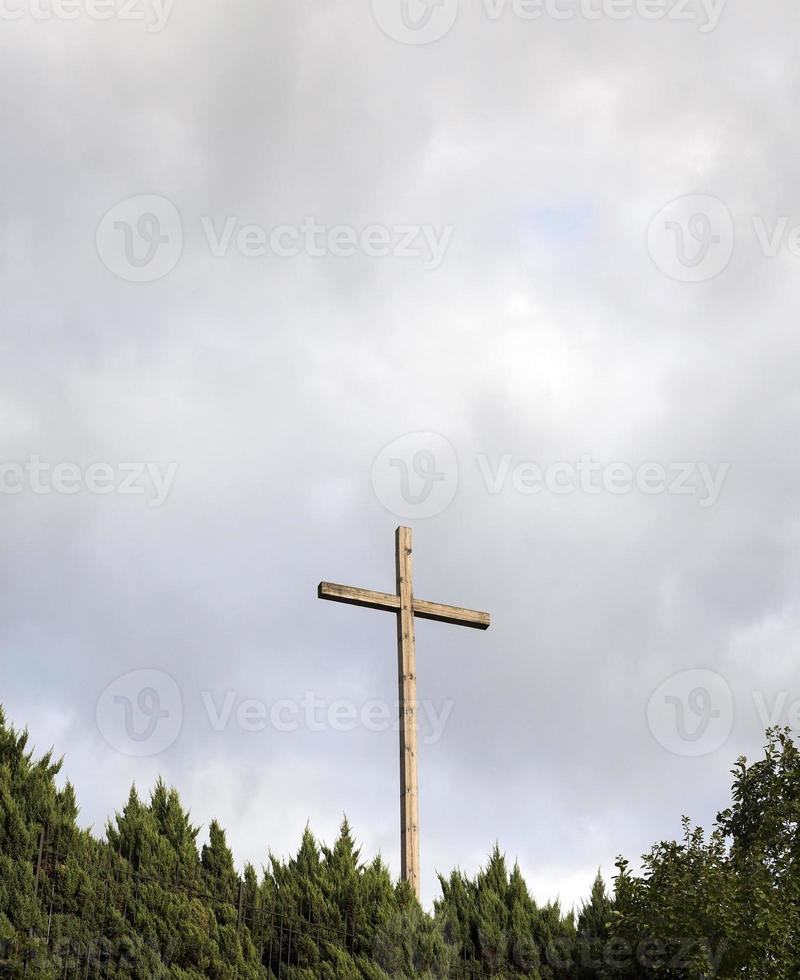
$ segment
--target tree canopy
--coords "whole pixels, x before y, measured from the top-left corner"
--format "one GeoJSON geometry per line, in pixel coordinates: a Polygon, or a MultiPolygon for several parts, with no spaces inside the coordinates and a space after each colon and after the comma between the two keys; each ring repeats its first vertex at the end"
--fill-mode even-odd
{"type": "Polygon", "coordinates": [[[800,754],[788,730],[769,730],[763,759],[751,764],[741,758],[734,768],[731,800],[707,834],[684,817],[680,839],[656,844],[636,868],[620,857],[611,888],[598,874],[586,903],[574,912],[534,901],[518,865],[510,866],[497,844],[482,869],[472,878],[457,870],[440,878],[441,896],[428,914],[403,882],[395,882],[380,857],[365,861],[346,819],[333,846],[320,844],[308,827],[303,831],[296,856],[284,861],[266,852],[263,868],[237,868],[223,828],[212,819],[205,844],[198,848],[199,830],[183,807],[177,791],[159,781],[145,800],[134,789],[99,839],[78,827],[75,793],[70,785],[56,786],[61,764],[49,753],[35,760],[26,733],[10,726],[0,708],[0,975],[11,978],[132,977],[231,980],[364,980],[498,977],[502,980],[633,980],[637,978],[796,978],[800,971],[800,754]]]}

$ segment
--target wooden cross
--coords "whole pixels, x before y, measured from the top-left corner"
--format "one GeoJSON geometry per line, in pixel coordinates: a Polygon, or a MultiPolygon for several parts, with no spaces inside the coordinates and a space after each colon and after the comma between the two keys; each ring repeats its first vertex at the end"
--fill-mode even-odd
{"type": "Polygon", "coordinates": [[[410,528],[400,526],[396,530],[396,594],[390,594],[324,582],[318,585],[318,598],[393,612],[397,618],[400,744],[401,873],[419,899],[420,892],[417,744],[417,717],[415,635],[414,617],[484,630],[490,626],[490,617],[488,613],[416,599],[413,594],[412,565],[412,533],[410,528]]]}

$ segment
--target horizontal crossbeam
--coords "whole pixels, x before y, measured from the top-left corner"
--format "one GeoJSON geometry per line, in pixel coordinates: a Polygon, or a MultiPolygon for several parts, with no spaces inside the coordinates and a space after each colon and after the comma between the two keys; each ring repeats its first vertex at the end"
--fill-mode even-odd
{"type": "MultiPolygon", "coordinates": [[[[318,587],[318,597],[338,602],[397,613],[400,609],[400,597],[396,595],[326,582],[321,582],[318,587]]],[[[414,598],[413,603],[413,610],[416,617],[424,619],[483,630],[489,629],[491,617],[489,613],[436,603],[414,598]]]]}

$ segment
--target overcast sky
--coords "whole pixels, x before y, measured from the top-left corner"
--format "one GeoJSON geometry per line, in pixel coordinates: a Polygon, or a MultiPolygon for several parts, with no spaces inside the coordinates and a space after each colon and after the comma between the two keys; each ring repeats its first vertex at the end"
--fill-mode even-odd
{"type": "Polygon", "coordinates": [[[460,0],[373,0],[94,3],[89,0],[0,0],[0,258],[1,704],[42,750],[54,744],[81,803],[81,821],[99,832],[134,782],[146,793],[160,774],[177,786],[196,823],[224,822],[239,865],[296,850],[305,822],[329,842],[346,812],[367,857],[379,852],[399,874],[398,784],[395,625],[390,614],[318,601],[320,579],[392,591],[394,527],[413,527],[416,595],[490,611],[488,633],[425,622],[417,626],[423,902],[437,897],[436,871],[477,871],[495,842],[520,863],[538,899],[580,900],[597,872],[679,833],[682,813],[706,825],[728,801],[729,771],[738,754],[758,755],[768,721],[799,725],[798,487],[800,219],[796,2],[632,0],[460,0]]]}

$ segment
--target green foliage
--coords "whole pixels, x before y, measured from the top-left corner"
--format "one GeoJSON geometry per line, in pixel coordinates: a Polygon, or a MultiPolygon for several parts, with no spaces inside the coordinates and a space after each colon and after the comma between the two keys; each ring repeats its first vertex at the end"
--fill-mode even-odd
{"type": "Polygon", "coordinates": [[[539,907],[530,894],[517,864],[509,874],[504,856],[496,845],[486,867],[471,881],[458,871],[452,873],[449,880],[440,877],[443,898],[436,905],[436,918],[459,959],[478,970],[503,978],[528,977],[543,980],[572,977],[574,972],[575,927],[572,915],[563,917],[557,902],[539,907]]]}
{"type": "Polygon", "coordinates": [[[624,942],[630,958],[625,977],[748,978],[752,980],[786,980],[800,973],[800,756],[787,730],[768,730],[764,759],[750,766],[741,758],[733,771],[732,806],[719,814],[709,837],[684,818],[682,841],[658,843],[643,859],[643,874],[634,876],[627,861],[619,859],[613,934],[624,942]]]}
{"type": "Polygon", "coordinates": [[[55,784],[61,765],[48,753],[35,761],[26,734],[8,725],[0,708],[0,977],[52,980],[76,977],[241,980],[430,980],[489,977],[501,980],[698,980],[711,977],[786,980],[800,976],[800,753],[787,731],[770,730],[763,759],[749,766],[743,758],[735,766],[731,806],[719,814],[710,835],[684,821],[681,840],[655,844],[637,872],[620,858],[613,896],[599,875],[578,914],[563,914],[558,903],[537,904],[516,864],[511,869],[497,845],[484,868],[472,879],[457,870],[440,880],[442,895],[429,916],[403,882],[395,883],[380,857],[365,863],[346,819],[332,848],[319,844],[307,827],[295,856],[285,861],[269,855],[260,876],[250,864],[238,872],[222,826],[212,820],[207,841],[198,851],[198,831],[175,791],[159,781],[146,801],[133,789],[100,841],[78,827],[74,791],[55,784]]]}
{"type": "Polygon", "coordinates": [[[611,935],[611,925],[614,912],[614,902],[608,894],[603,880],[598,870],[588,902],[584,903],[578,917],[575,950],[576,980],[590,980],[608,975],[604,961],[611,935]]]}

